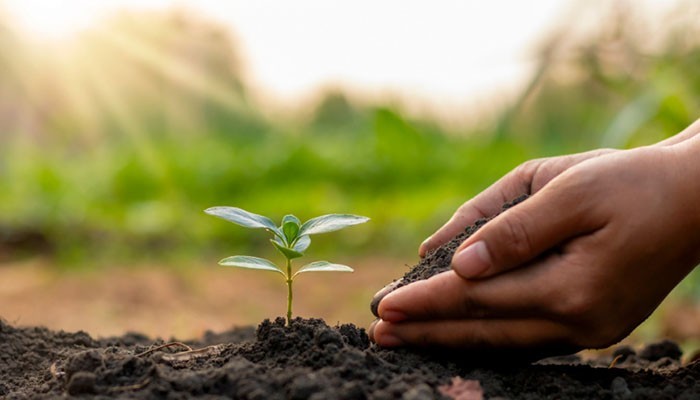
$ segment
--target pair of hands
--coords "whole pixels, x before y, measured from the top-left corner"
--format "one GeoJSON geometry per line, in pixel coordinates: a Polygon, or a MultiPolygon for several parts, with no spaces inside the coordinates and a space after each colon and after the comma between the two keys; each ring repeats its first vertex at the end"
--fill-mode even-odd
{"type": "Polygon", "coordinates": [[[381,299],[377,311],[379,319],[370,328],[370,338],[381,346],[426,346],[468,349],[518,349],[537,350],[541,354],[574,352],[580,349],[605,347],[622,339],[647,317],[673,288],[700,260],[700,134],[699,121],[674,139],[657,145],[629,150],[604,150],[527,162],[463,205],[445,225],[420,246],[420,256],[448,241],[477,219],[497,214],[502,204],[524,193],[530,194],[530,198],[500,214],[465,241],[455,253],[451,270],[395,290],[381,299]]]}

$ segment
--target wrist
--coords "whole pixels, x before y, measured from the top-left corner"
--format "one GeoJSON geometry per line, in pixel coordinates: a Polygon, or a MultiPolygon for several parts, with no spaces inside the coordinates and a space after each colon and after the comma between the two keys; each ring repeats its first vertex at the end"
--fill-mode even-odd
{"type": "Polygon", "coordinates": [[[687,218],[690,223],[691,229],[689,233],[696,247],[697,251],[695,258],[696,262],[700,262],[700,207],[698,206],[700,203],[700,134],[670,147],[671,155],[676,163],[678,181],[682,188],[680,194],[687,218]]]}

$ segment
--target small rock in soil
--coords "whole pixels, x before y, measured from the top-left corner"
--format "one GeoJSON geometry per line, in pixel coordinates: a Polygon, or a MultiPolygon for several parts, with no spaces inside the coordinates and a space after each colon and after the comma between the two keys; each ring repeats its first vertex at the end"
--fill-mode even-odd
{"type": "Polygon", "coordinates": [[[611,383],[611,389],[613,397],[617,399],[621,399],[628,398],[632,394],[628,387],[627,383],[624,378],[617,376],[619,377],[615,377],[611,383]]]}
{"type": "Polygon", "coordinates": [[[649,361],[657,361],[664,357],[667,357],[676,361],[680,360],[682,353],[681,349],[676,343],[669,340],[665,340],[647,345],[639,354],[640,357],[649,361]]]}
{"type": "Polygon", "coordinates": [[[91,372],[79,371],[71,375],[66,386],[66,390],[70,395],[91,394],[96,394],[96,382],[97,378],[95,374],[91,372]]]}

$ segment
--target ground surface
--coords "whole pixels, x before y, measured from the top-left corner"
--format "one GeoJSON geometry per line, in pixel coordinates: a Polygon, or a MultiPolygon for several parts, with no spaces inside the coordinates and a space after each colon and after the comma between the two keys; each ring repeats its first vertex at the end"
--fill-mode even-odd
{"type": "MultiPolygon", "coordinates": [[[[129,266],[108,266],[78,270],[61,270],[49,262],[38,259],[0,265],[0,317],[17,326],[45,326],[53,330],[84,331],[95,337],[119,335],[129,331],[137,331],[153,337],[175,337],[188,339],[200,337],[206,330],[223,331],[235,326],[257,325],[263,318],[274,318],[286,312],[286,286],[278,274],[217,266],[218,257],[208,261],[175,268],[167,265],[143,263],[129,266]]],[[[411,254],[407,260],[384,258],[366,258],[352,259],[336,257],[330,259],[352,266],[356,272],[351,274],[305,274],[295,281],[295,316],[322,318],[332,324],[341,321],[367,327],[374,318],[366,307],[370,298],[386,282],[407,270],[410,260],[418,257],[411,254]]]]}
{"type": "Polygon", "coordinates": [[[219,334],[207,334],[200,341],[186,343],[194,350],[187,350],[181,343],[157,349],[164,342],[133,334],[115,338],[96,340],[84,333],[66,333],[37,328],[18,329],[0,322],[0,397],[10,399],[49,398],[61,395],[109,398],[157,398],[180,399],[192,398],[281,399],[419,399],[442,398],[469,399],[492,398],[601,398],[695,399],[700,397],[700,361],[682,367],[678,360],[681,351],[673,343],[667,342],[648,347],[638,352],[624,346],[611,356],[584,362],[577,356],[546,360],[536,365],[516,365],[507,357],[496,360],[478,360],[466,355],[443,357],[438,355],[381,349],[370,344],[365,331],[352,325],[329,327],[321,320],[296,320],[287,328],[283,319],[264,321],[255,331],[251,328],[238,329],[219,334]],[[609,366],[618,354],[614,367],[609,366]]]}

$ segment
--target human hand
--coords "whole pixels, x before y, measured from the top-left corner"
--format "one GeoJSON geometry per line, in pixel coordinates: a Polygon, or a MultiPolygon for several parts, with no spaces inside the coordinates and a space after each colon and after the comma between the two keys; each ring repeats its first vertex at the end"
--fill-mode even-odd
{"type": "Polygon", "coordinates": [[[435,249],[450,240],[479,218],[488,218],[498,213],[501,209],[501,205],[523,194],[533,195],[553,179],[566,170],[584,161],[618,151],[611,149],[599,149],[583,153],[556,157],[536,159],[525,162],[472,199],[463,204],[443,226],[421,244],[419,250],[420,257],[424,257],[428,251],[435,249]]]}
{"type": "Polygon", "coordinates": [[[397,289],[381,300],[377,309],[380,319],[370,330],[372,339],[382,346],[418,345],[460,348],[543,348],[561,352],[610,345],[625,336],[644,319],[700,259],[700,217],[696,205],[700,199],[700,166],[697,160],[698,144],[690,141],[673,146],[642,148],[624,151],[604,151],[531,162],[521,167],[463,206],[447,224],[421,246],[421,254],[449,239],[475,219],[494,213],[503,202],[524,192],[532,195],[529,199],[496,217],[463,243],[453,259],[453,270],[397,289]]]}
{"type": "MultiPolygon", "coordinates": [[[[463,231],[476,220],[495,216],[501,209],[501,205],[524,194],[531,195],[538,191],[546,184],[561,173],[573,166],[587,160],[616,151],[611,149],[600,149],[583,153],[556,157],[536,159],[526,162],[507,174],[477,196],[463,204],[444,225],[420,245],[419,254],[422,259],[430,251],[446,243],[463,231]]],[[[371,309],[375,316],[379,316],[377,308],[383,297],[395,289],[400,282],[396,280],[376,293],[371,303],[371,309]]]]}

